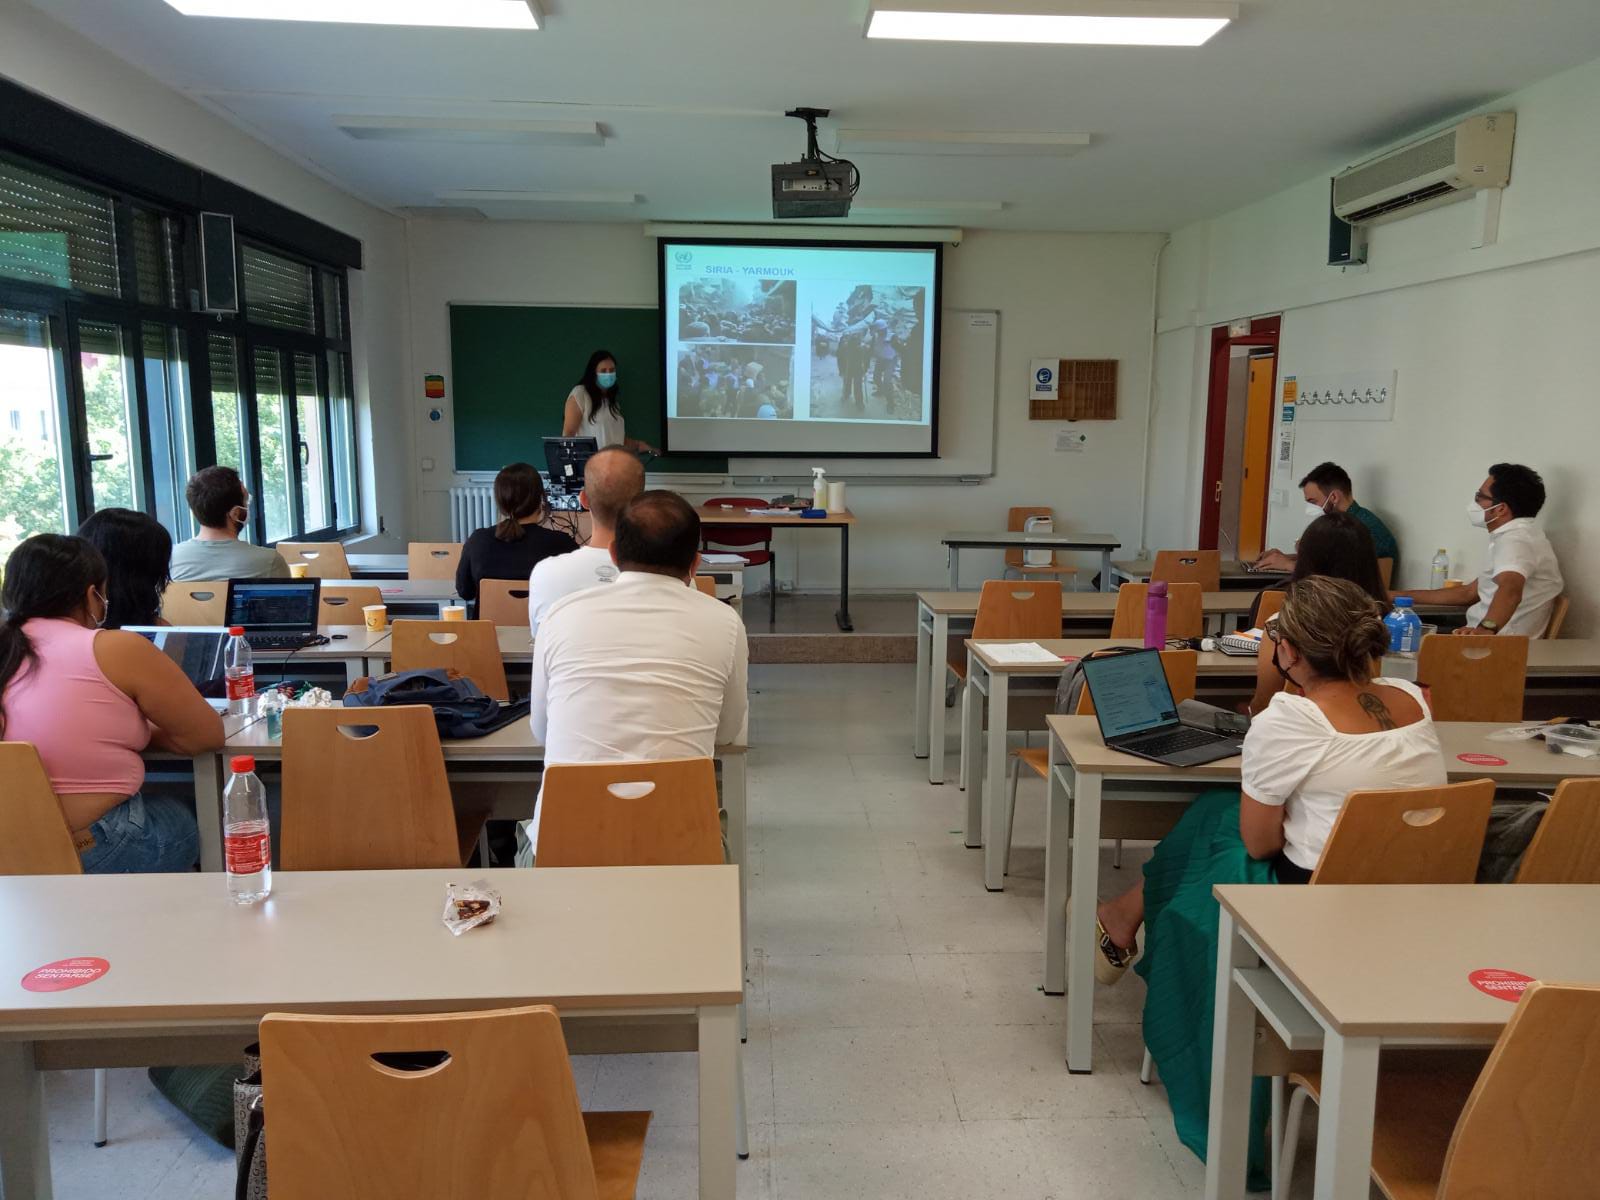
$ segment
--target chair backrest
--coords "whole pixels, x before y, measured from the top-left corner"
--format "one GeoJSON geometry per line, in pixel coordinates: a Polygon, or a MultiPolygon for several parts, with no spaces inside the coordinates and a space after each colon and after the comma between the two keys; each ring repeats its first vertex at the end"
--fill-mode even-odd
{"type": "Polygon", "coordinates": [[[66,819],[34,746],[25,742],[0,742],[0,875],[80,874],[82,869],[66,819]]]}
{"type": "Polygon", "coordinates": [[[220,626],[225,623],[228,580],[216,581],[189,581],[169,583],[162,594],[161,615],[168,624],[180,626],[220,626]]]}
{"type": "Polygon", "coordinates": [[[1536,832],[1522,858],[1516,882],[1540,884],[1600,884],[1600,779],[1565,779],[1557,788],[1536,832]]]}
{"type": "Polygon", "coordinates": [[[1163,581],[1170,584],[1186,582],[1199,583],[1203,591],[1217,591],[1220,587],[1221,555],[1219,550],[1196,550],[1162,550],[1157,552],[1150,577],[1150,582],[1163,581]]]}
{"type": "Polygon", "coordinates": [[[1475,882],[1495,790],[1494,780],[1477,780],[1439,787],[1352,792],[1346,800],[1334,824],[1311,880],[1312,884],[1461,884],[1475,882]]]}
{"type": "Polygon", "coordinates": [[[423,579],[436,580],[454,580],[462,551],[462,542],[410,542],[407,549],[408,578],[415,580],[423,579]]]}
{"type": "Polygon", "coordinates": [[[1267,622],[1281,612],[1287,594],[1285,590],[1273,589],[1261,592],[1254,624],[1259,628],[1264,628],[1267,622]]]}
{"type": "Polygon", "coordinates": [[[1543,635],[1547,639],[1552,639],[1560,637],[1570,608],[1570,599],[1566,593],[1561,593],[1553,603],[1550,617],[1543,635]]]}
{"type": "Polygon", "coordinates": [[[716,598],[716,581],[712,576],[704,575],[695,575],[694,584],[697,590],[704,594],[716,598]]]}
{"type": "Polygon", "coordinates": [[[1476,1200],[1483,1197],[1522,1197],[1528,1200],[1578,1200],[1595,1195],[1595,1130],[1600,1121],[1600,1072],[1594,1069],[1600,1050],[1600,984],[1533,984],[1524,992],[1487,1061],[1457,1121],[1442,1168],[1436,1200],[1476,1200]]]}
{"type": "MultiPolygon", "coordinates": [[[[1053,509],[1046,506],[1013,506],[1008,509],[1007,532],[1021,532],[1026,529],[1028,518],[1045,517],[1053,519],[1053,509]]],[[[1004,555],[1004,562],[1007,567],[1019,567],[1025,564],[1026,549],[1022,547],[1007,548],[1004,555]]],[[[1052,550],[1050,554],[1050,566],[1058,565],[1056,552],[1052,550]]]]}
{"type": "Polygon", "coordinates": [[[286,709],[283,724],[281,869],[288,870],[339,870],[461,867],[457,829],[437,728],[430,707],[420,705],[377,708],[286,709]]]}
{"type": "Polygon", "coordinates": [[[528,581],[482,579],[479,583],[478,618],[496,627],[507,626],[529,627],[530,623],[528,581]]]}
{"type": "Polygon", "coordinates": [[[693,759],[629,763],[552,764],[545,769],[535,864],[539,867],[718,865],[724,862],[714,770],[711,759],[693,759]]]}
{"type": "Polygon", "coordinates": [[[340,542],[278,542],[275,547],[286,563],[307,562],[309,576],[321,579],[350,580],[351,572],[345,549],[340,542]]]}
{"type": "Polygon", "coordinates": [[[1028,580],[1022,581],[990,580],[983,583],[971,637],[992,639],[1017,638],[1060,638],[1062,629],[1062,587],[1059,581],[1028,580]]]}
{"type": "MultiPolygon", "coordinates": [[[[1204,624],[1203,591],[1199,583],[1169,583],[1167,630],[1168,638],[1202,637],[1204,624]]],[[[1125,583],[1119,589],[1110,636],[1114,639],[1139,638],[1143,636],[1148,585],[1143,583],[1125,583]]]]}
{"type": "MultiPolygon", "coordinates": [[[[1180,702],[1196,698],[1198,652],[1186,649],[1160,651],[1163,671],[1175,701],[1180,702]]],[[[1079,715],[1094,715],[1096,710],[1088,687],[1084,686],[1080,693],[1077,711],[1079,715]]]]}
{"type": "Polygon", "coordinates": [[[319,590],[319,606],[318,621],[320,625],[345,625],[358,626],[364,623],[363,609],[368,606],[385,604],[381,589],[375,584],[359,584],[333,581],[325,583],[319,590]]]}
{"type": "Polygon", "coordinates": [[[391,664],[394,671],[429,669],[452,669],[472,681],[487,695],[502,701],[510,700],[510,695],[495,624],[485,619],[469,621],[401,620],[393,622],[391,664]]]}
{"type": "Polygon", "coordinates": [[[1417,683],[1428,688],[1431,713],[1436,721],[1495,721],[1516,722],[1522,720],[1528,655],[1528,638],[1508,635],[1467,637],[1431,635],[1423,638],[1417,664],[1417,683]]]}
{"type": "Polygon", "coordinates": [[[270,1111],[271,1135],[265,1139],[273,1200],[336,1196],[351,1200],[391,1200],[395,1197],[538,1197],[553,1200],[597,1200],[597,1185],[581,1108],[558,1015],[554,1007],[540,1006],[454,1014],[337,1016],[268,1013],[259,1024],[265,1107],[270,1111]],[[425,1066],[429,1052],[443,1052],[438,1066],[425,1066]]]}
{"type": "MultiPolygon", "coordinates": [[[[773,534],[773,528],[767,525],[713,526],[705,525],[702,530],[702,549],[716,545],[727,547],[743,547],[761,545],[769,549],[773,534]]],[[[761,509],[769,507],[771,501],[757,497],[719,496],[706,501],[704,507],[711,509],[724,506],[741,509],[761,509]]]]}

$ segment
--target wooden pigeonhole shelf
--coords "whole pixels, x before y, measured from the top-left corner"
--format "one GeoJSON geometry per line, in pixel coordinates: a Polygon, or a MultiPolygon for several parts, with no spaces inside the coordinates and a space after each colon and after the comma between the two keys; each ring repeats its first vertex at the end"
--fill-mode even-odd
{"type": "Polygon", "coordinates": [[[1117,416],[1117,396],[1118,360],[1059,360],[1058,395],[1054,398],[1031,398],[1029,416],[1033,420],[1112,420],[1117,416]]]}

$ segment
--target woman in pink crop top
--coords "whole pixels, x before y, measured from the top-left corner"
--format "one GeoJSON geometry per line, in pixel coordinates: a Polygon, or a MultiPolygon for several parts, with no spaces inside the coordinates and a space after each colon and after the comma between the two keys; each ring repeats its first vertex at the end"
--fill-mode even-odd
{"type": "Polygon", "coordinates": [[[99,551],[83,538],[45,533],[25,540],[7,561],[0,601],[6,616],[0,627],[0,738],[34,744],[76,841],[85,871],[100,873],[189,870],[198,856],[198,832],[191,808],[170,797],[142,798],[143,752],[148,746],[189,756],[222,746],[223,723],[172,660],[139,634],[100,629],[106,617],[107,566],[99,551]]]}

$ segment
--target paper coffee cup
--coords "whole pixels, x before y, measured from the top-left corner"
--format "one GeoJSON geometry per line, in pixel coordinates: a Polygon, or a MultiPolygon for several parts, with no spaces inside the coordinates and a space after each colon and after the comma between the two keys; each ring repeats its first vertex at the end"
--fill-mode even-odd
{"type": "Polygon", "coordinates": [[[448,621],[466,621],[466,607],[459,605],[447,605],[442,608],[442,619],[448,621]]]}
{"type": "Polygon", "coordinates": [[[309,571],[309,564],[305,562],[289,563],[290,578],[300,579],[307,578],[309,571]]]}
{"type": "Polygon", "coordinates": [[[369,632],[382,632],[387,626],[387,608],[385,604],[363,606],[363,611],[365,626],[369,632]]]}

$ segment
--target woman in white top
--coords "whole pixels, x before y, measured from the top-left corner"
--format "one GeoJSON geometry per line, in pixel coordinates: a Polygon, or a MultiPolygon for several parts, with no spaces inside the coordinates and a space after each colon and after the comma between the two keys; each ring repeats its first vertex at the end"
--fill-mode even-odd
{"type": "MultiPolygon", "coordinates": [[[[1139,925],[1146,925],[1144,951],[1135,968],[1147,983],[1143,1020],[1144,1040],[1161,1072],[1180,1139],[1204,1159],[1208,1116],[1218,906],[1211,889],[1218,883],[1303,883],[1309,880],[1347,796],[1355,790],[1436,787],[1448,782],[1439,741],[1421,692],[1410,682],[1373,676],[1373,665],[1389,645],[1380,604],[1356,583],[1328,576],[1312,576],[1293,582],[1261,652],[1300,694],[1278,693],[1253,721],[1242,748],[1242,791],[1212,792],[1198,798],[1145,865],[1143,882],[1098,909],[1096,977],[1114,984],[1135,957],[1139,925]]],[[[1262,1121],[1252,1121],[1251,1184],[1266,1184],[1264,1139],[1266,1091],[1260,1093],[1262,1121]]]]}
{"type": "Polygon", "coordinates": [[[595,437],[599,450],[618,445],[633,451],[657,455],[660,451],[644,441],[626,436],[624,419],[618,400],[617,363],[611,351],[600,349],[591,354],[581,379],[566,397],[562,437],[595,437]]]}

